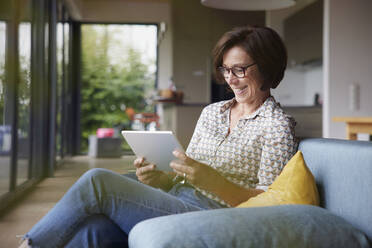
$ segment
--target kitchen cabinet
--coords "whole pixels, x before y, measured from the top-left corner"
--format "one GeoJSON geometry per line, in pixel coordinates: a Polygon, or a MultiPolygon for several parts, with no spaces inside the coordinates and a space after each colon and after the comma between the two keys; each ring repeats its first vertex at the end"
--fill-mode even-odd
{"type": "Polygon", "coordinates": [[[284,20],[284,40],[286,44],[288,52],[288,65],[291,66],[311,64],[312,63],[322,61],[323,28],[323,0],[318,0],[284,20]]]}

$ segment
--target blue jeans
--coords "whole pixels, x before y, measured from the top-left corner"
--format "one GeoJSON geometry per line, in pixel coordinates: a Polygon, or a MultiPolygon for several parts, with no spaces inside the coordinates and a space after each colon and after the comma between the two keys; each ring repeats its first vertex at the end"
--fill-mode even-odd
{"type": "Polygon", "coordinates": [[[143,220],[160,216],[218,208],[224,207],[218,203],[205,197],[190,186],[177,184],[167,193],[161,190],[150,187],[127,177],[104,169],[92,169],[85,173],[68,191],[63,197],[24,237],[29,240],[29,244],[33,247],[113,247],[117,244],[121,246],[127,243],[127,235],[134,225],[143,220]]]}

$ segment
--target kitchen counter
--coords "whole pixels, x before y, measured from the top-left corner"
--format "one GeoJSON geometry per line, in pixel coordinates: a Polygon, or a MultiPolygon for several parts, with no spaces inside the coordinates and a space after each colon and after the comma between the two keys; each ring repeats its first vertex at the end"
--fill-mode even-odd
{"type": "Polygon", "coordinates": [[[322,106],[283,106],[283,110],[290,115],[295,119],[297,124],[295,128],[296,136],[301,139],[306,138],[311,138],[322,137],[322,106]]]}

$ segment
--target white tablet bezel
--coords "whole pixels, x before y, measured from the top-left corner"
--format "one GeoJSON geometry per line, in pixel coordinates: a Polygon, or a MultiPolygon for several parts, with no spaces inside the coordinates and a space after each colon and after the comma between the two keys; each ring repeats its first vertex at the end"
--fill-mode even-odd
{"type": "Polygon", "coordinates": [[[121,133],[135,154],[135,155],[140,157],[144,157],[148,162],[156,164],[158,170],[171,171],[173,169],[168,165],[171,161],[177,159],[173,156],[172,152],[176,149],[184,151],[183,147],[180,144],[176,138],[171,131],[133,131],[123,130],[121,133]]]}

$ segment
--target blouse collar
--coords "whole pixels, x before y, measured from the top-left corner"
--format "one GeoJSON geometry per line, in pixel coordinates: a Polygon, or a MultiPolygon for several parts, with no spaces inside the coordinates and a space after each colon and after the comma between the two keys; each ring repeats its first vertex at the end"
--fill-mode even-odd
{"type": "MultiPolygon", "coordinates": [[[[250,119],[255,117],[258,115],[265,117],[269,117],[273,115],[274,110],[276,106],[279,106],[279,103],[277,103],[273,96],[269,96],[264,102],[254,113],[244,116],[243,119],[250,119]]],[[[232,98],[224,103],[220,108],[220,112],[221,114],[228,110],[229,109],[236,103],[236,99],[234,98],[232,98]]]]}

